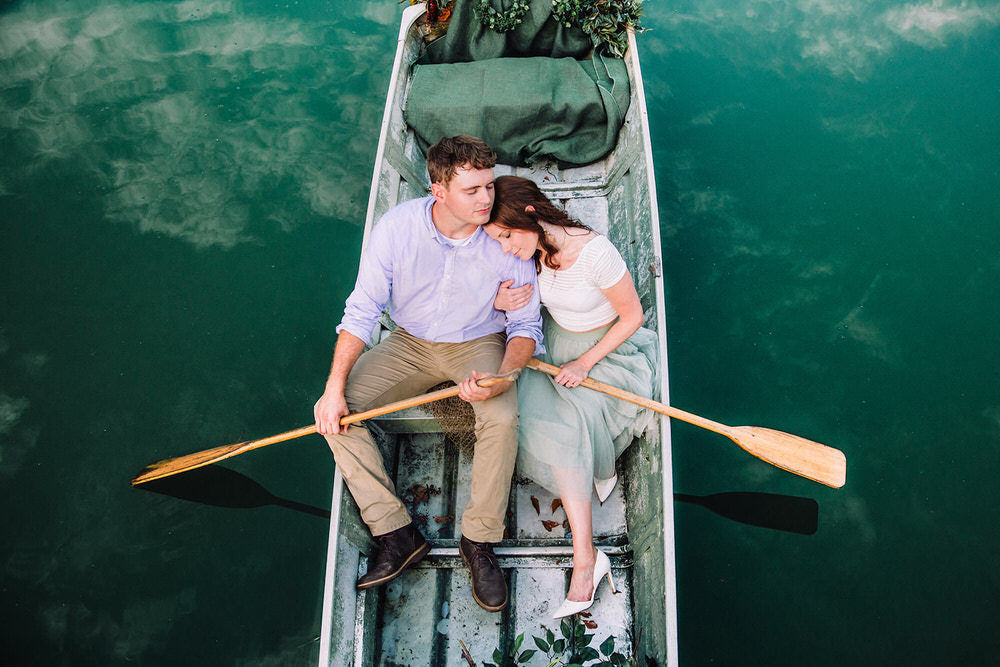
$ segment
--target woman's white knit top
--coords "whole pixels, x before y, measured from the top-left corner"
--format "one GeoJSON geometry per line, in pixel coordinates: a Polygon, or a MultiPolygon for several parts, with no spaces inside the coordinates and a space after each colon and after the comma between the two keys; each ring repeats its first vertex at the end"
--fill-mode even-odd
{"type": "Polygon", "coordinates": [[[540,299],[555,321],[566,330],[578,332],[589,331],[613,321],[618,313],[602,291],[616,285],[626,273],[627,267],[620,253],[605,236],[597,235],[582,248],[576,261],[567,269],[553,270],[542,264],[538,279],[540,299]]]}

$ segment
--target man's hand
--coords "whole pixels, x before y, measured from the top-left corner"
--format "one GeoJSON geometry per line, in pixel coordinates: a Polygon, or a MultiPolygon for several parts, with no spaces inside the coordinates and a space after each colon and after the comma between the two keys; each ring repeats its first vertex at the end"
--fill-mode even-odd
{"type": "Polygon", "coordinates": [[[472,376],[463,381],[458,385],[460,398],[468,402],[481,401],[487,400],[504,392],[514,383],[511,382],[499,382],[488,387],[482,387],[478,385],[476,381],[488,377],[492,377],[492,374],[473,371],[472,376]]]}
{"type": "Polygon", "coordinates": [[[346,380],[353,366],[364,350],[365,341],[346,331],[342,331],[338,337],[330,372],[325,388],[324,393],[314,406],[314,416],[318,433],[326,435],[348,432],[348,425],[340,426],[340,419],[350,413],[344,395],[346,380]]]}
{"type": "MultiPolygon", "coordinates": [[[[505,375],[513,371],[521,371],[534,352],[535,343],[533,339],[520,336],[516,336],[508,340],[504,356],[496,375],[505,375]]],[[[469,402],[487,400],[506,391],[512,386],[513,382],[499,382],[488,387],[480,387],[475,381],[489,377],[493,374],[473,371],[471,377],[458,384],[460,398],[469,402]]]]}
{"type": "Polygon", "coordinates": [[[349,426],[340,424],[340,419],[350,413],[342,391],[328,389],[317,402],[314,407],[314,415],[318,434],[330,434],[347,433],[349,426]]]}

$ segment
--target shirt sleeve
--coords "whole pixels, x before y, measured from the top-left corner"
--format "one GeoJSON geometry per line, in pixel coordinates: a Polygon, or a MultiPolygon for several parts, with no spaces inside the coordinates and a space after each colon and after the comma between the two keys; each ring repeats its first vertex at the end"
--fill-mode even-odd
{"type": "Polygon", "coordinates": [[[618,283],[626,273],[627,267],[625,262],[620,253],[611,241],[606,237],[602,237],[601,246],[593,257],[592,274],[596,285],[602,290],[608,289],[618,283]]]}
{"type": "Polygon", "coordinates": [[[545,349],[543,344],[542,321],[540,310],[540,298],[534,261],[514,260],[514,286],[520,286],[526,284],[532,285],[532,293],[528,304],[519,309],[506,312],[506,330],[508,342],[512,337],[520,337],[529,338],[535,341],[535,354],[545,353],[545,349]]]}
{"type": "Polygon", "coordinates": [[[346,302],[344,315],[340,324],[336,329],[337,333],[347,331],[369,344],[377,320],[389,301],[391,291],[393,263],[392,240],[387,224],[376,224],[373,228],[367,245],[362,255],[355,287],[346,302]]]}

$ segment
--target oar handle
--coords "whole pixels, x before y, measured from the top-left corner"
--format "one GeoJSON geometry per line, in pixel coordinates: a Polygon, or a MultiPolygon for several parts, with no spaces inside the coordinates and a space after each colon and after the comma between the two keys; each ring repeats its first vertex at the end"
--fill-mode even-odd
{"type": "MultiPolygon", "coordinates": [[[[621,389],[587,377],[581,384],[600,392],[617,397],[673,418],[681,420],[720,434],[732,438],[731,428],[725,425],[665,404],[621,389]]],[[[560,368],[533,357],[527,364],[528,368],[542,372],[554,377],[560,372],[560,368]]]]}

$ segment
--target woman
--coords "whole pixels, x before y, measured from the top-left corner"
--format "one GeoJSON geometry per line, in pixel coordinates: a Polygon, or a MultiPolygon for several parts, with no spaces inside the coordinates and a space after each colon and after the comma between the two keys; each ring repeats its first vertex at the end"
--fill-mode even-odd
{"type": "MultiPolygon", "coordinates": [[[[610,241],[555,207],[530,179],[504,175],[495,181],[495,205],[485,231],[500,243],[505,252],[536,261],[541,302],[545,308],[543,330],[547,352],[540,358],[562,368],[555,378],[536,372],[523,373],[518,385],[520,424],[518,471],[559,496],[567,515],[573,540],[573,572],[566,599],[554,615],[558,619],[591,607],[598,584],[605,575],[614,592],[609,559],[593,545],[591,489],[595,489],[601,503],[609,496],[616,482],[615,459],[650,422],[653,415],[630,403],[590,390],[576,388],[587,376],[650,398],[656,379],[657,337],[642,327],[644,315],[632,278],[621,256],[610,241]]],[[[506,282],[497,294],[496,308],[509,311],[525,305],[530,287],[511,290],[506,282]]]]}

